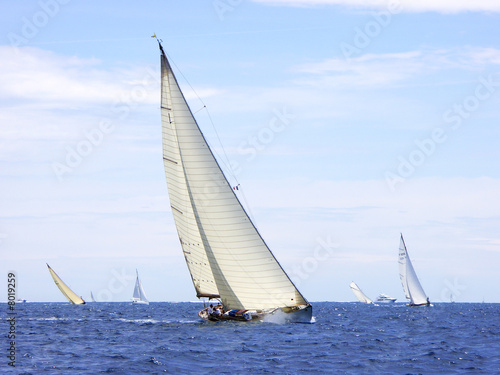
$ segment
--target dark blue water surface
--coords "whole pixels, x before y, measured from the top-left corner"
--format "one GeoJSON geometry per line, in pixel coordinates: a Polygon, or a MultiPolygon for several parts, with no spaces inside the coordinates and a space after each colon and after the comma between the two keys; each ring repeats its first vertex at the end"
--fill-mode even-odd
{"type": "MultiPolygon", "coordinates": [[[[161,373],[184,374],[259,374],[263,373],[292,374],[302,373],[321,374],[500,374],[500,304],[469,304],[457,303],[437,304],[432,307],[408,307],[401,304],[380,306],[346,303],[323,302],[313,304],[315,324],[281,324],[265,322],[203,322],[195,315],[202,305],[194,303],[152,303],[148,306],[125,303],[89,303],[80,307],[64,303],[34,303],[16,304],[16,368],[8,367],[7,348],[8,321],[5,314],[1,313],[2,339],[2,355],[0,361],[0,373],[39,374],[157,374],[161,373]]],[[[0,304],[2,311],[7,312],[7,304],[0,304]]]]}

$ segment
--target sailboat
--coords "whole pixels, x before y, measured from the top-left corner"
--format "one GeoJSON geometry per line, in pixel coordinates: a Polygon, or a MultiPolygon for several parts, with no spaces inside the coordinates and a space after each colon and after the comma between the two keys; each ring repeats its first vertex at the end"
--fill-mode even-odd
{"type": "Polygon", "coordinates": [[[312,307],[295,286],[273,255],[249,217],[226,178],[205,139],[182,93],[160,41],[157,39],[161,53],[161,110],[164,166],[172,211],[179,239],[197,297],[219,300],[219,309],[210,306],[200,311],[197,316],[205,320],[246,320],[261,319],[270,314],[280,315],[280,321],[293,322],[310,322],[312,317],[312,307]]]}
{"type": "Polygon", "coordinates": [[[429,299],[426,295],[421,285],[410,260],[402,234],[401,235],[399,250],[399,272],[405,295],[409,302],[409,306],[419,306],[430,305],[429,299]]]}
{"type": "Polygon", "coordinates": [[[62,293],[71,303],[72,304],[85,304],[85,301],[71,290],[61,279],[52,269],[47,263],[47,266],[52,277],[56,285],[62,293]]]}
{"type": "Polygon", "coordinates": [[[137,279],[136,277],[136,282],[133,293],[133,303],[136,304],[149,304],[149,302],[146,297],[143,289],[142,284],[140,281],[137,269],[136,268],[137,279]]]}
{"type": "Polygon", "coordinates": [[[364,303],[370,304],[374,302],[373,301],[365,295],[356,283],[352,282],[351,281],[350,287],[355,296],[358,298],[359,302],[364,303]]]}
{"type": "Polygon", "coordinates": [[[93,295],[92,291],[90,292],[91,298],[91,302],[96,302],[96,301],[93,295]]]}

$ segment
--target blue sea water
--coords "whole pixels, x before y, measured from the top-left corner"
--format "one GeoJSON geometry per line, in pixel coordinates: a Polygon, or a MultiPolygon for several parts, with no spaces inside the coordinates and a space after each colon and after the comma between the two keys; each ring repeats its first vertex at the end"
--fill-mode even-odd
{"type": "MultiPolygon", "coordinates": [[[[431,307],[408,307],[402,304],[379,306],[350,303],[321,302],[313,304],[314,324],[281,324],[266,322],[203,322],[195,315],[202,305],[195,303],[152,303],[148,306],[128,303],[89,303],[80,307],[64,303],[28,303],[16,305],[16,368],[8,367],[7,349],[8,315],[1,313],[2,339],[2,355],[0,361],[0,373],[27,374],[199,374],[467,374],[500,374],[500,304],[441,303],[431,307]]],[[[1,309],[7,313],[7,304],[0,304],[1,309]]]]}

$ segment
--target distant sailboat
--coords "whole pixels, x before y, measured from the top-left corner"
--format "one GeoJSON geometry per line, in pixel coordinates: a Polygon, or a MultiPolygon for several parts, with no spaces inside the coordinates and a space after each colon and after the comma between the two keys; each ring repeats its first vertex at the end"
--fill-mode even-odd
{"type": "Polygon", "coordinates": [[[96,301],[93,295],[92,291],[90,292],[91,298],[91,302],[96,302],[96,301]]]}
{"type": "Polygon", "coordinates": [[[158,41],[161,52],[161,108],[164,167],[168,186],[171,206],[181,246],[198,298],[219,299],[222,309],[206,308],[197,314],[204,320],[249,320],[261,318],[269,314],[278,314],[286,321],[311,322],[312,307],[295,286],[275,258],[250,219],[223,173],[204,137],[183,95],[159,39],[158,41]]]}
{"type": "Polygon", "coordinates": [[[358,298],[359,302],[364,303],[370,304],[374,302],[364,294],[355,282],[351,282],[350,287],[355,296],[358,298]]]}
{"type": "Polygon", "coordinates": [[[409,302],[409,306],[419,306],[430,305],[429,300],[424,291],[420,283],[410,260],[402,234],[401,235],[399,250],[399,272],[405,295],[409,302]]]}
{"type": "Polygon", "coordinates": [[[136,277],[136,282],[133,294],[133,303],[138,304],[149,304],[149,302],[146,297],[141,283],[138,275],[138,271],[136,269],[137,279],[136,277]]]}
{"type": "Polygon", "coordinates": [[[47,266],[52,277],[56,285],[65,297],[73,304],[85,304],[85,301],[71,290],[60,278],[51,268],[47,263],[47,266]]]}

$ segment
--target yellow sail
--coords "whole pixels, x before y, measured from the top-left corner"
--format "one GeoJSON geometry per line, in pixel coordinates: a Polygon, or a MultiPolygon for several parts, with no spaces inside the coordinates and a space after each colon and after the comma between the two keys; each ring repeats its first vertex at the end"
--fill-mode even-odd
{"type": "Polygon", "coordinates": [[[72,291],[60,278],[51,268],[47,263],[47,266],[52,277],[55,283],[64,296],[73,304],[85,304],[85,301],[72,291]]]}

